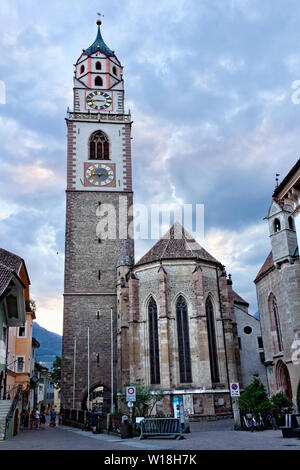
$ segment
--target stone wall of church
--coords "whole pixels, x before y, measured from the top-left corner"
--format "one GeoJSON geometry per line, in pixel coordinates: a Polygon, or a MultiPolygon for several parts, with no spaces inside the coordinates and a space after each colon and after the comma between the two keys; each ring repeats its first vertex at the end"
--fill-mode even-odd
{"type": "MultiPolygon", "coordinates": [[[[136,316],[135,323],[129,323],[129,341],[132,341],[132,347],[138,355],[138,364],[131,369],[130,382],[144,384],[154,390],[159,389],[166,393],[166,398],[158,405],[156,409],[167,414],[171,413],[172,396],[177,393],[185,396],[190,394],[193,411],[191,414],[206,415],[230,412],[230,406],[228,395],[228,383],[225,356],[223,324],[221,317],[219,299],[219,294],[216,267],[200,263],[198,275],[195,271],[197,265],[196,261],[186,260],[173,260],[141,266],[136,266],[133,270],[135,282],[138,287],[138,296],[131,298],[136,316]],[[180,383],[176,311],[176,302],[180,294],[185,298],[188,308],[190,346],[192,367],[192,383],[180,383]],[[161,383],[157,385],[151,385],[150,380],[149,345],[148,304],[151,295],[156,302],[158,313],[158,326],[160,357],[161,383]],[[211,377],[206,318],[205,303],[208,296],[212,299],[215,316],[215,325],[220,383],[212,384],[211,377]],[[198,276],[202,284],[200,288],[196,282],[198,276]]],[[[234,344],[227,352],[234,359],[234,344]]],[[[223,288],[223,296],[227,298],[227,290],[223,288]]],[[[235,375],[231,380],[237,380],[235,375]]]]}
{"type": "Polygon", "coordinates": [[[296,356],[295,351],[297,348],[299,354],[300,332],[300,260],[296,259],[294,264],[286,263],[282,264],[280,269],[273,269],[257,282],[256,286],[262,333],[265,351],[265,357],[270,363],[267,368],[268,381],[271,395],[283,389],[282,382],[280,375],[280,370],[283,362],[288,370],[290,378],[293,398],[295,403],[296,391],[300,376],[300,364],[296,356]],[[283,352],[278,351],[276,335],[276,330],[269,303],[271,293],[275,296],[277,301],[279,320],[283,346],[283,352]]]}

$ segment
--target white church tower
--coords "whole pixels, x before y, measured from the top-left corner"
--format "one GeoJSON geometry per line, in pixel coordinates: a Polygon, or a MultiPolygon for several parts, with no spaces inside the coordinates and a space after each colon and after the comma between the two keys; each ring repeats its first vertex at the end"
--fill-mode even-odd
{"type": "Polygon", "coordinates": [[[274,264],[278,268],[282,262],[287,261],[293,264],[293,257],[295,254],[297,247],[297,237],[294,218],[292,214],[293,208],[289,205],[280,203],[273,199],[268,214],[267,218],[269,225],[269,230],[274,264]]]}

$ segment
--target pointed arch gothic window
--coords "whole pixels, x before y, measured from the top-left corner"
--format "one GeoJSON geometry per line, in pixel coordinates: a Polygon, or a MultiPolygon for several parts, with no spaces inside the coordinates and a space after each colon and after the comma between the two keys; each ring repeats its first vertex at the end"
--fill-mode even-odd
{"type": "Polygon", "coordinates": [[[150,378],[151,384],[160,384],[160,371],[159,350],[158,329],[157,306],[155,301],[151,296],[148,306],[148,312],[149,334],[149,343],[150,365],[150,378]]]}
{"type": "Polygon", "coordinates": [[[109,144],[108,137],[101,131],[96,131],[90,136],[89,145],[89,159],[91,160],[95,159],[96,160],[109,160],[109,144]]]}
{"type": "Polygon", "coordinates": [[[96,76],[95,81],[95,86],[102,86],[103,84],[103,80],[100,76],[96,76]]]}
{"type": "Polygon", "coordinates": [[[97,61],[95,66],[96,70],[101,70],[102,66],[101,67],[101,62],[97,61]]]}
{"type": "Polygon", "coordinates": [[[278,352],[281,352],[283,350],[282,337],[280,324],[279,315],[276,297],[272,294],[271,293],[270,300],[270,307],[272,319],[271,324],[272,329],[276,331],[276,336],[277,342],[278,352]]]}
{"type": "Polygon", "coordinates": [[[189,333],[188,316],[188,311],[186,302],[184,298],[180,295],[176,303],[176,315],[177,325],[178,343],[179,359],[180,381],[182,383],[188,383],[192,382],[191,362],[190,347],[189,333]]]}
{"type": "Polygon", "coordinates": [[[219,382],[219,371],[217,353],[216,335],[215,331],[215,327],[214,310],[212,301],[210,297],[207,298],[206,305],[207,327],[208,334],[209,352],[210,361],[211,377],[213,383],[219,382]]]}

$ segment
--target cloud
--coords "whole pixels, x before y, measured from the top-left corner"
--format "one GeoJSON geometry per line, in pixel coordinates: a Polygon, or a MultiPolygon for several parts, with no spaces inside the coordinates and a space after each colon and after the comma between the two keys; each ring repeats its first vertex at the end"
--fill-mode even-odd
{"type": "MultiPolygon", "coordinates": [[[[204,203],[206,235],[211,253],[229,266],[239,293],[249,301],[255,302],[253,278],[268,252],[268,236],[262,227],[275,183],[275,172],[283,178],[297,159],[299,144],[299,107],[291,102],[293,80],[299,79],[299,31],[300,7],[297,1],[291,0],[288,9],[283,1],[235,0],[202,1],[186,0],[150,0],[146,3],[139,0],[103,0],[102,5],[104,15],[102,31],[105,42],[114,50],[124,66],[126,98],[125,107],[131,109],[134,122],[132,143],[134,199],[136,203],[155,204],[204,203]]],[[[32,282],[31,289],[43,316],[43,326],[52,328],[51,315],[63,315],[59,296],[63,289],[63,256],[55,254],[64,252],[66,147],[66,128],[64,120],[67,106],[72,106],[73,66],[82,49],[88,47],[96,37],[95,13],[99,7],[97,0],[91,0],[88,12],[84,2],[54,0],[37,9],[35,0],[28,0],[24,3],[12,0],[1,3],[0,78],[6,85],[6,105],[0,105],[0,216],[1,246],[24,256],[32,282]]],[[[152,245],[151,241],[139,240],[136,245],[137,259],[152,245]]]]}

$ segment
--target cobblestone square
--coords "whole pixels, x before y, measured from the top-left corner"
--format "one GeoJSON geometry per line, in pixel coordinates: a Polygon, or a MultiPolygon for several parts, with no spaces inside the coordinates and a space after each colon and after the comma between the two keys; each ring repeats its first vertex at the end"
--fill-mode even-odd
{"type": "Polygon", "coordinates": [[[66,426],[59,426],[52,428],[48,426],[44,429],[23,430],[14,438],[0,442],[0,450],[106,450],[131,451],[143,450],[147,451],[170,450],[182,451],[187,450],[291,450],[300,450],[300,440],[296,438],[283,438],[280,430],[266,430],[259,432],[233,431],[233,419],[208,422],[191,423],[191,433],[185,435],[185,440],[178,440],[162,438],[149,439],[140,441],[138,437],[131,439],[121,439],[118,435],[106,434],[95,434],[66,426]]]}

